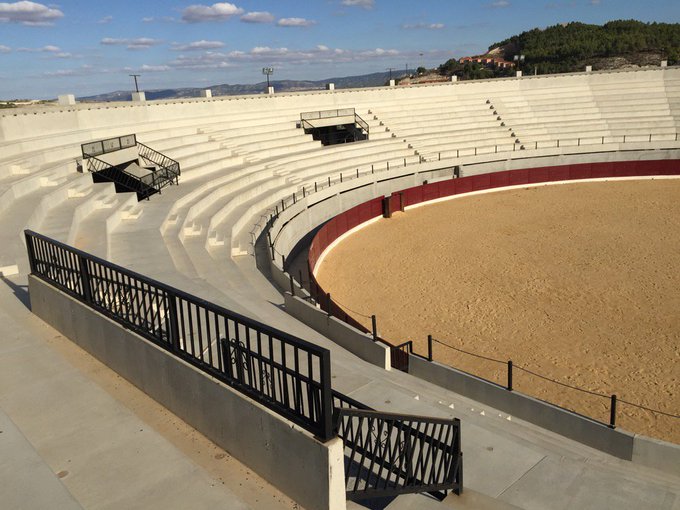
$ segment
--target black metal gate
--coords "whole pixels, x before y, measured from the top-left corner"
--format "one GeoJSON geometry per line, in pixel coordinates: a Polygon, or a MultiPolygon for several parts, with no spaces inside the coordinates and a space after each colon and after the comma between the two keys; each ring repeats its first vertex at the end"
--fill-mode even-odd
{"type": "Polygon", "coordinates": [[[459,495],[462,491],[463,480],[462,457],[460,446],[460,423],[458,419],[443,419],[386,413],[363,409],[335,408],[334,413],[334,422],[337,433],[344,441],[345,455],[345,475],[347,500],[359,500],[376,497],[388,497],[406,493],[427,492],[442,500],[450,489],[459,495]]]}

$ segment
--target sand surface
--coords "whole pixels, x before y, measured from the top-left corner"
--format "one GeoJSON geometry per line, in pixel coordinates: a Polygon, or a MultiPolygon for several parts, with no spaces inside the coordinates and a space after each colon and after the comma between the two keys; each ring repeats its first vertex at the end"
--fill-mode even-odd
{"type": "MultiPolygon", "coordinates": [[[[518,365],[561,382],[677,415],[680,411],[680,180],[639,180],[555,185],[469,196],[412,209],[377,222],[348,237],[328,254],[318,271],[317,280],[343,306],[367,315],[376,314],[379,334],[394,344],[413,339],[416,352],[426,354],[427,334],[448,345],[518,365]]],[[[585,394],[541,379],[516,369],[513,376],[515,389],[608,422],[609,399],[585,394]]],[[[627,430],[680,443],[680,421],[619,403],[617,424],[627,430]]],[[[467,355],[435,342],[434,359],[505,385],[507,366],[467,355]]],[[[370,320],[353,312],[354,317],[370,328],[370,320]]]]}

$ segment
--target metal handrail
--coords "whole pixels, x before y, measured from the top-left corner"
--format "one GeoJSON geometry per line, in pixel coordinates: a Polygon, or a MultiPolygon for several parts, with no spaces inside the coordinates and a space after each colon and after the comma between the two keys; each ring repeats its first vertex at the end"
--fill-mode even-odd
{"type": "Polygon", "coordinates": [[[324,440],[333,438],[330,351],[205,300],[32,231],[25,230],[26,244],[32,274],[46,281],[203,371],[257,401],[324,440]]]}

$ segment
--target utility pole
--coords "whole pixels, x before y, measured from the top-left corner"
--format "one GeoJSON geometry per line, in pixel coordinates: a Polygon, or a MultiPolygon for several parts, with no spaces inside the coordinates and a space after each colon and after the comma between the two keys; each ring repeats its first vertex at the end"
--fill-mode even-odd
{"type": "Polygon", "coordinates": [[[130,74],[129,76],[133,77],[134,79],[135,86],[136,92],[139,92],[138,83],[137,78],[141,76],[140,74],[130,74]]]}

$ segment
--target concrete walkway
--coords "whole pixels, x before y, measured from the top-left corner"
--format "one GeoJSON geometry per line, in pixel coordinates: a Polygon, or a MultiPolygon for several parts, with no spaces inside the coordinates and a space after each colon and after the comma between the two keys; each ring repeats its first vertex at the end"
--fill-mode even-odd
{"type": "Polygon", "coordinates": [[[3,278],[0,287],[0,505],[3,509],[190,508],[268,509],[275,510],[291,509],[299,506],[232,457],[30,313],[27,307],[26,276],[3,278]]]}

